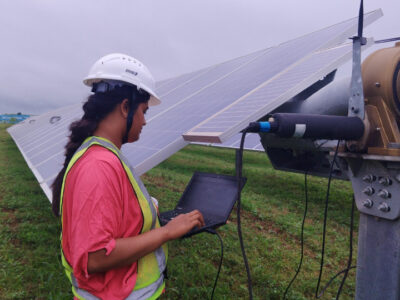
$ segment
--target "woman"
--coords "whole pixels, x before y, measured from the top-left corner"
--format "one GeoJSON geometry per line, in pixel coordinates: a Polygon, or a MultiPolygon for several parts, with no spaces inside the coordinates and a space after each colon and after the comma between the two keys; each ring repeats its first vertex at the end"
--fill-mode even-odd
{"type": "Polygon", "coordinates": [[[167,258],[166,242],[180,237],[196,226],[204,226],[204,219],[199,211],[181,215],[170,222],[164,227],[160,227],[157,216],[156,207],[142,183],[120,151],[122,144],[138,141],[142,127],[146,124],[145,114],[149,106],[161,103],[154,91],[154,80],[145,66],[134,58],[121,54],[111,54],[101,58],[95,63],[84,83],[92,88],[93,93],[83,105],[84,115],[80,120],[73,122],[70,126],[71,133],[66,148],[64,166],[53,184],[53,212],[62,218],[62,232],[61,236],[62,260],[66,273],[72,285],[72,290],[76,299],[157,299],[164,290],[164,274],[167,258]]]}

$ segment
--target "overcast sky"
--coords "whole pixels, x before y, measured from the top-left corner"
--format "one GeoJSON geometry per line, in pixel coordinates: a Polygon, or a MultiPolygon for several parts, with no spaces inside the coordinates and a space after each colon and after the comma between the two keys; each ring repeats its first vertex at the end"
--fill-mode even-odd
{"type": "MultiPolygon", "coordinates": [[[[89,94],[89,89],[81,83],[92,64],[101,56],[114,52],[126,53],[137,58],[146,64],[158,81],[269,47],[353,17],[358,15],[359,1],[351,0],[217,0],[157,0],[134,1],[130,0],[0,0],[0,113],[18,112],[39,114],[58,107],[80,102],[89,94]]],[[[398,15],[400,8],[400,0],[365,0],[365,12],[382,7],[384,16],[365,30],[366,35],[378,39],[400,36],[400,23],[398,15]]]]}

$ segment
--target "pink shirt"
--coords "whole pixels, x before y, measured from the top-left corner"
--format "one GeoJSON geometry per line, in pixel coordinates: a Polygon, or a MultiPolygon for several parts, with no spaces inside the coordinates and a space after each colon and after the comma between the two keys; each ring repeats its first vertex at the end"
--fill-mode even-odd
{"type": "Polygon", "coordinates": [[[87,271],[88,253],[102,249],[106,249],[107,256],[113,251],[116,239],[139,235],[143,224],[143,219],[139,203],[129,180],[117,156],[110,151],[103,147],[95,145],[89,148],[86,152],[74,165],[67,176],[64,193],[63,208],[63,237],[62,246],[65,257],[73,269],[73,273],[77,280],[79,287],[102,299],[124,299],[133,291],[137,276],[137,263],[128,266],[110,270],[103,273],[97,273],[89,275],[87,271]]]}

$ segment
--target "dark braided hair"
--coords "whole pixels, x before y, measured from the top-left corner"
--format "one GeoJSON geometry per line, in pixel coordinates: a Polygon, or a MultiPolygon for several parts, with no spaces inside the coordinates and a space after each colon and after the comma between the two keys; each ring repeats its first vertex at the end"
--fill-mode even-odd
{"type": "Polygon", "coordinates": [[[87,101],[83,105],[83,109],[84,113],[81,119],[76,121],[72,122],[69,128],[70,131],[69,140],[65,147],[65,160],[62,170],[59,172],[52,185],[52,211],[56,216],[60,216],[60,198],[63,179],[68,165],[74,154],[86,138],[93,135],[99,124],[107,115],[115,109],[115,107],[125,99],[135,99],[135,101],[128,101],[133,104],[129,109],[134,113],[141,102],[142,103],[147,102],[151,96],[148,93],[142,90],[137,90],[136,86],[131,86],[125,85],[123,86],[117,87],[110,91],[96,93],[89,96],[87,101]]]}

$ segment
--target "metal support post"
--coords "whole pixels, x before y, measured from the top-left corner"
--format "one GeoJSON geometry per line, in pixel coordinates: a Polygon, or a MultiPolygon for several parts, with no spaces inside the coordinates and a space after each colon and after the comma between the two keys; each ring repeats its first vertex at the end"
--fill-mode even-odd
{"type": "Polygon", "coordinates": [[[356,300],[400,300],[400,181],[400,157],[368,155],[344,155],[348,164],[348,175],[352,183],[357,207],[360,212],[356,282],[356,300]]]}
{"type": "MultiPolygon", "coordinates": [[[[400,299],[400,219],[392,221],[361,213],[360,216],[358,246],[358,251],[356,281],[356,300],[376,300],[380,299],[391,300],[395,300],[400,299]]],[[[400,199],[393,199],[397,201],[400,199]]]]}

